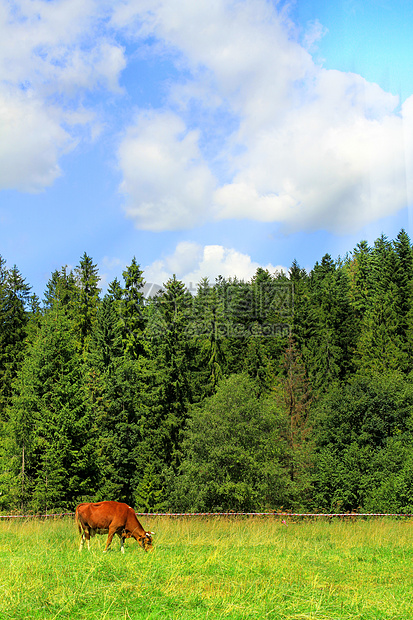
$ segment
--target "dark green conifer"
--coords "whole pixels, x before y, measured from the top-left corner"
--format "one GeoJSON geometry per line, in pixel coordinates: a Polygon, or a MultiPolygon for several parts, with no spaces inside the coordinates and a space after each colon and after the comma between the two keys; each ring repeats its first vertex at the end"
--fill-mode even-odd
{"type": "Polygon", "coordinates": [[[14,398],[10,407],[10,418],[7,429],[10,438],[11,454],[15,478],[16,496],[23,505],[37,512],[72,509],[75,503],[83,499],[92,498],[95,490],[95,474],[93,452],[94,437],[92,431],[90,412],[87,402],[83,364],[78,352],[72,323],[63,310],[55,307],[44,315],[36,337],[30,346],[16,381],[14,398]]]}
{"type": "Polygon", "coordinates": [[[123,334],[125,350],[126,354],[132,359],[136,359],[141,355],[146,355],[146,345],[144,337],[144,333],[146,320],[144,309],[145,300],[143,291],[145,283],[143,273],[134,256],[131,263],[123,272],[124,284],[122,298],[120,302],[120,314],[123,326],[123,334]]]}
{"type": "Polygon", "coordinates": [[[4,261],[0,256],[0,419],[6,419],[6,409],[12,394],[12,383],[15,378],[23,360],[28,332],[30,291],[31,287],[27,284],[16,266],[7,271],[4,261]]]}
{"type": "Polygon", "coordinates": [[[97,310],[99,301],[100,288],[97,286],[100,280],[97,267],[89,256],[85,252],[82,257],[79,264],[76,269],[76,282],[78,291],[78,295],[76,307],[76,328],[79,334],[80,344],[80,349],[83,353],[87,347],[96,319],[97,310]]]}

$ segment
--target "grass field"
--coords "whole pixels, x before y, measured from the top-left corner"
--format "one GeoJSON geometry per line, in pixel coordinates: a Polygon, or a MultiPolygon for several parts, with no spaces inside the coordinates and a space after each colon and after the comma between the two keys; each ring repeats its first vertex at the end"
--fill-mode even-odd
{"type": "Polygon", "coordinates": [[[156,532],[154,552],[145,554],[135,541],[126,541],[126,554],[120,554],[118,538],[114,539],[111,552],[102,554],[106,537],[98,536],[91,541],[91,551],[78,552],[78,534],[72,519],[52,521],[0,521],[0,620],[64,620],[216,619],[249,619],[342,620],[349,619],[372,620],[413,620],[413,522],[392,520],[348,521],[306,521],[284,525],[279,520],[263,518],[251,519],[170,519],[161,517],[141,519],[143,526],[156,532]]]}

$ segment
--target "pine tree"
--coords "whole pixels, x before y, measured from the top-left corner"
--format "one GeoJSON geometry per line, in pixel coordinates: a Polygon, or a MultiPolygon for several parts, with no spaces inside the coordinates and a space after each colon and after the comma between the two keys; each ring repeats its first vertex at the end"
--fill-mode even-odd
{"type": "Polygon", "coordinates": [[[321,264],[316,263],[314,269],[311,273],[304,294],[305,301],[300,300],[300,317],[294,321],[294,332],[297,336],[313,388],[322,390],[328,383],[337,379],[343,379],[353,371],[353,359],[357,336],[357,324],[354,309],[351,304],[351,295],[349,278],[343,266],[335,264],[327,253],[323,258],[321,264]]]}
{"type": "Polygon", "coordinates": [[[298,283],[307,278],[307,274],[305,270],[306,269],[301,268],[298,263],[296,259],[294,259],[288,272],[290,281],[294,283],[298,283]]]}
{"type": "Polygon", "coordinates": [[[146,321],[144,307],[145,302],[144,297],[143,290],[145,283],[143,273],[134,256],[131,263],[123,273],[124,283],[123,294],[120,303],[120,313],[123,326],[123,334],[125,350],[126,354],[132,359],[136,359],[141,355],[146,355],[146,345],[144,335],[146,321]]]}
{"type": "Polygon", "coordinates": [[[395,304],[398,321],[397,333],[401,341],[401,348],[403,352],[403,356],[404,364],[402,370],[407,373],[413,369],[413,356],[410,337],[413,313],[413,253],[410,239],[406,232],[402,229],[397,236],[396,240],[393,244],[396,256],[395,269],[393,278],[396,288],[396,295],[395,304]]]}
{"type": "Polygon", "coordinates": [[[400,262],[393,246],[383,234],[375,243],[371,257],[372,264],[371,279],[374,287],[371,299],[363,318],[356,354],[356,363],[359,371],[378,372],[382,373],[391,370],[408,370],[408,353],[406,349],[406,316],[407,306],[401,314],[400,307],[403,298],[407,301],[405,294],[408,286],[403,286],[403,277],[397,279],[395,275],[400,262]]]}
{"type": "Polygon", "coordinates": [[[67,315],[73,318],[75,311],[75,307],[77,303],[78,291],[76,285],[76,279],[72,270],[68,271],[68,266],[64,266],[59,270],[55,270],[53,273],[46,286],[43,304],[46,310],[54,307],[56,303],[63,309],[67,315]]]}
{"type": "Polygon", "coordinates": [[[87,347],[96,319],[97,310],[99,299],[100,289],[98,285],[100,279],[98,273],[97,267],[89,256],[85,252],[82,257],[79,265],[76,269],[76,279],[78,291],[78,297],[76,307],[76,326],[79,333],[80,343],[80,349],[83,353],[87,347]]]}
{"type": "MultiPolygon", "coordinates": [[[[130,462],[129,474],[122,479],[131,481],[128,492],[132,494],[132,501],[142,510],[166,508],[165,486],[168,479],[174,476],[180,460],[180,434],[186,420],[187,407],[191,397],[189,370],[191,355],[187,330],[188,314],[192,305],[192,298],[182,283],[173,277],[166,283],[164,292],[147,302],[144,310],[148,320],[144,336],[148,339],[145,345],[148,356],[141,355],[136,359],[130,359],[128,355],[120,362],[116,372],[110,379],[108,386],[118,394],[109,398],[113,410],[107,416],[107,426],[121,418],[120,397],[123,401],[122,411],[129,416],[128,425],[123,427],[128,436],[127,440],[115,442],[119,453],[119,445],[129,445],[128,455],[123,455],[123,462],[130,462]]],[[[118,436],[122,425],[117,421],[115,431],[118,436]]]]}
{"type": "Polygon", "coordinates": [[[117,278],[116,278],[108,285],[107,296],[110,298],[115,302],[115,307],[118,307],[120,304],[121,298],[122,300],[123,290],[121,284],[117,278]]]}
{"type": "Polygon", "coordinates": [[[354,250],[352,259],[349,263],[347,269],[349,276],[350,283],[352,304],[355,310],[358,320],[362,319],[371,304],[373,290],[372,271],[372,249],[368,246],[367,242],[364,240],[357,244],[354,250]]]}
{"type": "Polygon", "coordinates": [[[155,347],[156,353],[157,366],[162,374],[162,385],[160,397],[160,405],[162,409],[163,454],[166,464],[176,471],[180,460],[180,434],[185,424],[188,407],[191,397],[189,374],[189,362],[191,355],[187,333],[192,306],[192,298],[182,282],[174,276],[165,283],[163,294],[159,296],[158,305],[163,317],[163,322],[166,326],[166,331],[155,347]]]}
{"type": "MultiPolygon", "coordinates": [[[[248,329],[248,338],[244,355],[244,359],[248,358],[254,350],[262,361],[262,366],[268,368],[265,372],[266,376],[261,371],[261,376],[264,380],[263,387],[269,387],[268,380],[268,371],[271,375],[270,365],[279,365],[280,359],[283,355],[288,337],[291,332],[293,320],[294,292],[295,283],[290,280],[283,272],[272,275],[266,270],[259,268],[249,284],[253,292],[254,308],[254,315],[248,329]]],[[[261,363],[257,359],[255,363],[257,370],[261,363]]]]}
{"type": "Polygon", "coordinates": [[[197,377],[195,390],[197,394],[196,400],[202,400],[204,396],[209,396],[215,392],[218,384],[224,374],[225,370],[227,353],[225,348],[228,338],[229,321],[224,309],[224,301],[221,288],[210,286],[208,278],[203,278],[198,285],[197,292],[193,305],[193,311],[189,325],[189,333],[192,337],[197,361],[197,377]]]}
{"type": "Polygon", "coordinates": [[[246,347],[243,362],[243,371],[247,372],[250,377],[254,379],[259,386],[262,393],[268,392],[271,387],[274,374],[276,371],[276,361],[270,357],[265,346],[265,338],[251,336],[248,341],[246,347]]]}
{"type": "Polygon", "coordinates": [[[147,442],[152,441],[151,428],[151,411],[147,404],[151,394],[150,382],[147,359],[141,357],[137,361],[123,356],[112,358],[110,366],[103,374],[97,373],[97,378],[89,384],[89,391],[93,397],[94,429],[96,436],[96,465],[98,469],[98,482],[95,500],[100,501],[110,497],[115,500],[121,501],[134,505],[136,491],[148,460],[147,442]]]}
{"type": "Polygon", "coordinates": [[[94,477],[93,442],[90,413],[87,403],[83,364],[78,354],[73,326],[63,310],[57,305],[45,313],[39,330],[27,353],[16,381],[15,392],[10,409],[10,417],[7,428],[10,439],[10,459],[14,467],[15,500],[35,511],[72,509],[76,502],[93,495],[95,482],[94,477]]]}
{"type": "Polygon", "coordinates": [[[90,342],[88,356],[89,364],[101,372],[110,371],[115,359],[123,355],[122,337],[116,305],[116,301],[107,293],[97,308],[96,319],[93,325],[93,330],[90,337],[90,342]]]}
{"type": "MultiPolygon", "coordinates": [[[[96,320],[91,335],[87,355],[87,383],[91,409],[93,413],[97,443],[97,449],[99,453],[102,437],[100,421],[105,418],[108,405],[107,387],[110,383],[112,374],[116,371],[117,365],[123,354],[122,337],[117,313],[115,307],[115,300],[106,294],[97,310],[96,320]]],[[[99,467],[102,478],[108,475],[103,465],[99,467]]]]}
{"type": "Polygon", "coordinates": [[[29,313],[27,309],[29,302],[31,288],[25,281],[16,266],[9,270],[5,270],[5,263],[0,257],[0,419],[5,419],[7,406],[12,394],[12,383],[22,363],[25,347],[25,343],[28,332],[29,313]]]}

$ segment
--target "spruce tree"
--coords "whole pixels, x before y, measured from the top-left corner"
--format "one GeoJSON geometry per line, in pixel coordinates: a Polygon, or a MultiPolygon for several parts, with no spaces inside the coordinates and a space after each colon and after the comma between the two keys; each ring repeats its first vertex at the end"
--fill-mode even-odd
{"type": "Polygon", "coordinates": [[[348,262],[347,269],[349,276],[351,292],[351,300],[359,322],[363,318],[371,303],[374,286],[372,279],[372,250],[364,239],[356,247],[353,252],[352,259],[348,262]]]}
{"type": "Polygon", "coordinates": [[[135,505],[135,496],[149,456],[147,446],[148,441],[152,441],[151,428],[152,413],[148,403],[152,391],[151,382],[147,368],[148,363],[145,358],[134,360],[126,356],[113,357],[110,366],[102,375],[98,373],[95,381],[89,385],[89,390],[94,389],[92,407],[94,414],[94,430],[96,434],[96,465],[98,469],[98,482],[95,498],[97,502],[109,498],[135,505]]]}
{"type": "Polygon", "coordinates": [[[301,281],[306,279],[307,275],[305,269],[301,268],[298,263],[296,259],[294,259],[288,272],[290,281],[294,283],[296,283],[301,282],[301,281]]]}
{"type": "Polygon", "coordinates": [[[120,301],[120,314],[123,327],[123,333],[125,352],[132,359],[136,359],[141,355],[147,355],[144,333],[146,321],[144,306],[145,303],[143,290],[145,283],[143,273],[134,256],[131,263],[123,272],[124,284],[122,298],[120,301]]]}
{"type": "MultiPolygon", "coordinates": [[[[133,501],[131,495],[124,488],[130,486],[131,471],[126,481],[121,462],[122,457],[119,453],[119,442],[128,447],[118,425],[123,423],[123,419],[118,416],[117,400],[120,395],[115,387],[118,383],[118,374],[123,362],[122,334],[115,300],[107,293],[98,308],[96,319],[91,336],[87,357],[87,384],[91,410],[93,415],[93,432],[96,438],[96,462],[98,481],[96,499],[105,499],[109,497],[115,500],[133,501]]],[[[126,431],[126,438],[130,434],[126,431]]]]}
{"type": "Polygon", "coordinates": [[[115,301],[120,301],[122,297],[123,291],[120,281],[116,278],[110,283],[109,284],[107,294],[109,297],[115,301]]]}
{"type": "Polygon", "coordinates": [[[395,303],[398,321],[397,332],[400,339],[400,346],[404,353],[403,357],[404,363],[402,370],[407,373],[413,370],[413,356],[410,337],[413,313],[413,253],[410,238],[402,228],[393,244],[396,256],[394,276],[393,278],[396,286],[396,296],[395,303]]]}
{"type": "Polygon", "coordinates": [[[76,269],[76,280],[78,291],[78,297],[76,307],[76,325],[79,335],[80,342],[79,345],[82,352],[86,349],[96,320],[97,309],[99,300],[100,289],[98,285],[100,279],[98,273],[97,267],[89,256],[85,252],[82,257],[79,264],[76,269]]]}
{"type": "Polygon", "coordinates": [[[93,441],[90,412],[87,402],[83,364],[79,356],[72,322],[57,304],[45,313],[39,330],[27,353],[15,384],[15,392],[10,409],[10,417],[7,428],[10,439],[10,459],[13,464],[15,485],[15,500],[36,512],[55,510],[72,510],[77,501],[93,497],[95,481],[95,468],[93,456],[93,441]]]}
{"type": "Polygon", "coordinates": [[[228,331],[230,327],[229,318],[225,313],[225,307],[221,289],[216,286],[211,288],[208,278],[202,278],[197,287],[197,293],[193,303],[193,310],[188,327],[188,332],[191,336],[196,358],[195,399],[199,400],[214,393],[220,380],[224,375],[226,368],[226,359],[228,355],[228,331]]]}
{"type": "Polygon", "coordinates": [[[52,274],[46,286],[43,303],[46,310],[53,308],[57,302],[59,307],[63,309],[67,315],[73,318],[76,311],[75,308],[77,303],[78,291],[76,285],[76,279],[72,270],[68,271],[68,266],[64,266],[59,270],[55,270],[52,274]]]}
{"type": "Polygon", "coordinates": [[[103,373],[110,370],[115,360],[123,354],[122,339],[122,335],[119,323],[118,314],[115,300],[107,293],[97,308],[96,317],[91,334],[88,355],[89,364],[96,369],[103,373]]]}
{"type": "Polygon", "coordinates": [[[408,305],[407,286],[403,285],[404,278],[400,270],[401,262],[392,244],[385,236],[381,235],[376,241],[371,256],[371,278],[373,289],[371,300],[363,317],[357,348],[355,360],[360,372],[386,372],[390,370],[408,370],[408,365],[406,313],[409,309],[404,304],[402,309],[403,299],[408,305]],[[399,268],[399,277],[395,276],[399,268]]]}
{"type": "Polygon", "coordinates": [[[6,419],[6,409],[12,394],[12,383],[21,365],[24,355],[26,338],[28,334],[28,325],[30,316],[28,310],[31,287],[27,284],[16,266],[9,270],[5,269],[5,263],[0,257],[0,419],[6,419]]]}
{"type": "Polygon", "coordinates": [[[343,379],[353,371],[353,359],[357,336],[357,326],[355,312],[351,304],[351,295],[349,278],[343,266],[334,262],[330,255],[326,254],[320,264],[316,264],[310,275],[305,293],[305,302],[300,302],[300,316],[299,321],[295,320],[294,331],[297,335],[308,373],[314,388],[322,391],[329,382],[339,379],[343,379]]]}
{"type": "Polygon", "coordinates": [[[188,406],[191,399],[191,392],[189,375],[191,354],[190,343],[188,336],[188,323],[191,317],[192,303],[192,298],[182,282],[174,276],[165,283],[163,294],[159,296],[158,305],[163,318],[163,324],[167,326],[165,332],[153,348],[154,354],[156,351],[156,362],[162,377],[161,382],[160,405],[162,409],[162,416],[163,452],[166,465],[170,466],[175,472],[179,464],[180,458],[179,444],[181,431],[185,424],[188,406]]]}

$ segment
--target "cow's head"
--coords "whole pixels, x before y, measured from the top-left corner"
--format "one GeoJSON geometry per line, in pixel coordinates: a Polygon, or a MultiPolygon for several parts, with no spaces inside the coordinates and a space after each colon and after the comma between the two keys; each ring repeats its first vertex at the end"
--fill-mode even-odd
{"type": "Polygon", "coordinates": [[[144,550],[145,551],[149,551],[153,549],[152,537],[154,534],[154,532],[145,532],[144,536],[139,537],[138,541],[141,546],[144,550]]]}

